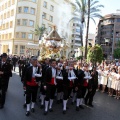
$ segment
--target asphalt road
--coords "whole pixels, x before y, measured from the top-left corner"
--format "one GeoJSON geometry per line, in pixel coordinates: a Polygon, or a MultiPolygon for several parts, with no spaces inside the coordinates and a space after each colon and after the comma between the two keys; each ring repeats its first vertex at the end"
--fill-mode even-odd
{"type": "Polygon", "coordinates": [[[0,120],[120,120],[120,100],[117,100],[111,97],[108,97],[107,94],[103,93],[97,92],[94,99],[94,108],[90,108],[85,106],[85,109],[83,110],[78,111],[80,112],[75,111],[75,105],[71,105],[69,102],[69,110],[68,108],[66,115],[62,114],[62,104],[57,105],[55,100],[54,102],[53,109],[54,110],[52,113],[48,113],[47,117],[43,115],[44,110],[43,109],[41,110],[39,106],[40,106],[40,103],[38,102],[36,103],[36,107],[34,115],[33,113],[28,117],[25,116],[26,109],[23,108],[24,98],[23,94],[22,83],[20,82],[20,78],[17,72],[15,73],[13,73],[13,77],[10,80],[9,86],[6,98],[6,103],[3,110],[2,108],[0,111],[0,120]]]}

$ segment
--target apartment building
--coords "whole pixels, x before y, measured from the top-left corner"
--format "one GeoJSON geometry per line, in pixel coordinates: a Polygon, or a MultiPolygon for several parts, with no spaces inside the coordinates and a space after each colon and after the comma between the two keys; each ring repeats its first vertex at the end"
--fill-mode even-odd
{"type": "Polygon", "coordinates": [[[96,44],[100,44],[102,46],[105,59],[106,58],[111,59],[113,58],[114,50],[118,45],[119,44],[117,44],[119,40],[120,42],[120,13],[115,13],[113,14],[109,14],[105,16],[104,17],[104,18],[100,20],[98,25],[96,35],[95,42],[96,44]]]}
{"type": "MultiPolygon", "coordinates": [[[[9,54],[15,54],[22,55],[26,54],[27,46],[27,45],[29,42],[32,43],[39,42],[33,38],[35,38],[35,37],[31,32],[31,30],[34,30],[35,23],[37,22],[37,16],[38,4],[37,6],[38,1],[36,0],[1,0],[0,3],[0,37],[0,41],[2,46],[1,50],[1,54],[3,52],[9,52],[9,54]]],[[[33,49],[31,54],[33,54],[38,49],[33,49]]]]}
{"type": "MultiPolygon", "coordinates": [[[[31,31],[34,31],[36,25],[43,26],[46,28],[48,33],[51,31],[54,25],[56,26],[61,37],[63,37],[69,44],[70,36],[70,29],[68,29],[67,23],[70,17],[70,15],[68,16],[67,14],[71,12],[70,9],[71,9],[70,2],[69,0],[43,0],[0,0],[0,49],[0,53],[7,52],[9,52],[9,54],[28,55],[37,54],[39,50],[39,38],[32,33],[31,31]],[[65,6],[66,9],[67,7],[67,10],[62,8],[65,6]]],[[[62,54],[67,55],[69,51],[63,51],[64,53],[62,54]]]]}

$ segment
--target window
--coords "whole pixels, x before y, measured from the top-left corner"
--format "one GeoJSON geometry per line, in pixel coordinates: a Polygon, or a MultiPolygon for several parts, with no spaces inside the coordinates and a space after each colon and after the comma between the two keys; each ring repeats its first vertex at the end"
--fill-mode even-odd
{"type": "Polygon", "coordinates": [[[20,48],[20,54],[24,54],[25,50],[25,46],[21,45],[20,48]]]}
{"type": "Polygon", "coordinates": [[[117,18],[117,22],[120,22],[120,18],[117,18]]]}
{"type": "Polygon", "coordinates": [[[33,28],[34,24],[34,21],[30,20],[29,22],[29,26],[32,26],[33,28]]]}
{"type": "Polygon", "coordinates": [[[36,0],[31,0],[32,2],[36,2],[36,0]]]}
{"type": "Polygon", "coordinates": [[[19,32],[16,32],[16,38],[19,38],[19,32]]]}
{"type": "Polygon", "coordinates": [[[5,8],[7,8],[7,3],[5,3],[5,8]]]}
{"type": "Polygon", "coordinates": [[[80,35],[76,35],[76,38],[80,38],[80,35]]]}
{"type": "Polygon", "coordinates": [[[32,7],[30,13],[33,14],[35,14],[35,9],[33,8],[32,7]]]}
{"type": "Polygon", "coordinates": [[[24,7],[24,13],[28,13],[28,7],[24,7]]]}
{"type": "Polygon", "coordinates": [[[81,29],[76,29],[76,33],[77,31],[79,34],[80,30],[81,29]]]}
{"type": "Polygon", "coordinates": [[[12,0],[12,6],[15,2],[15,0],[12,0]]]}
{"type": "Polygon", "coordinates": [[[18,7],[18,13],[21,13],[22,11],[22,7],[18,7]]]}
{"type": "Polygon", "coordinates": [[[50,16],[50,19],[49,19],[52,23],[53,21],[53,16],[50,16]]]}
{"type": "Polygon", "coordinates": [[[10,28],[14,27],[13,26],[13,21],[10,21],[10,28]]]}
{"type": "Polygon", "coordinates": [[[46,13],[43,13],[43,18],[46,19],[46,13]]]}
{"type": "Polygon", "coordinates": [[[9,28],[9,23],[7,23],[6,26],[6,28],[9,28]]]}
{"type": "Polygon", "coordinates": [[[29,33],[31,34],[28,34],[28,39],[33,39],[33,34],[29,33]]]}
{"type": "Polygon", "coordinates": [[[54,11],[54,6],[52,4],[50,7],[50,11],[54,11]]]}
{"type": "Polygon", "coordinates": [[[15,45],[15,54],[17,54],[18,49],[18,45],[15,45]]]}
{"type": "Polygon", "coordinates": [[[10,12],[8,12],[7,15],[8,19],[10,16],[10,12]]]}
{"type": "Polygon", "coordinates": [[[10,0],[8,2],[8,8],[10,5],[10,0]]]}
{"type": "Polygon", "coordinates": [[[22,38],[26,38],[26,33],[22,33],[22,38]]]}
{"type": "Polygon", "coordinates": [[[23,19],[22,21],[22,25],[25,26],[27,26],[27,19],[23,19]]]}
{"type": "Polygon", "coordinates": [[[6,13],[4,13],[4,19],[6,19],[6,13]]]}
{"type": "Polygon", "coordinates": [[[47,2],[45,1],[44,0],[43,7],[47,8],[47,2]]]}
{"type": "Polygon", "coordinates": [[[9,39],[12,38],[12,34],[10,32],[9,35],[9,39]]]}
{"type": "Polygon", "coordinates": [[[17,25],[20,25],[20,19],[17,19],[17,25]]]}
{"type": "Polygon", "coordinates": [[[11,10],[11,16],[15,15],[14,14],[14,10],[11,10]]]}

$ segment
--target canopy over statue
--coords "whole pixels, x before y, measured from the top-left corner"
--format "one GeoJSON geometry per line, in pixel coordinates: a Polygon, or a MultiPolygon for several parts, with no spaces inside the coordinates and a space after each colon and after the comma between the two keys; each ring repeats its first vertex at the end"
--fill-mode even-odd
{"type": "Polygon", "coordinates": [[[66,42],[65,40],[63,44],[62,43],[62,39],[58,33],[57,34],[56,28],[54,25],[54,29],[47,35],[45,34],[43,38],[40,42],[39,45],[40,43],[40,54],[39,59],[41,60],[47,58],[60,58],[61,57],[60,54],[61,50],[66,50],[69,46],[66,42]]]}

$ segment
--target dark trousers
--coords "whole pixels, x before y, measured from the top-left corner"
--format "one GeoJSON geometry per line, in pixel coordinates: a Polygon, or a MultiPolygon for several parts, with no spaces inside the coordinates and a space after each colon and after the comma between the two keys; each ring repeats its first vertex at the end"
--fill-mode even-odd
{"type": "Polygon", "coordinates": [[[88,87],[87,86],[83,86],[82,89],[82,98],[84,98],[86,94],[87,89],[88,87]]]}
{"type": "Polygon", "coordinates": [[[77,96],[75,97],[79,98],[83,98],[83,94],[84,90],[83,92],[83,86],[80,86],[78,87],[77,96]]]}
{"type": "Polygon", "coordinates": [[[6,93],[8,88],[9,83],[9,79],[10,78],[6,79],[6,93]]]}
{"type": "Polygon", "coordinates": [[[56,85],[47,84],[46,87],[47,87],[46,91],[46,95],[45,100],[48,101],[51,99],[54,99],[55,94],[56,90],[56,85]]]}
{"type": "Polygon", "coordinates": [[[15,72],[16,64],[17,63],[14,63],[13,65],[13,69],[15,72]]]}
{"type": "Polygon", "coordinates": [[[97,87],[96,89],[96,87],[91,89],[93,90],[91,91],[88,90],[88,92],[86,96],[85,101],[87,104],[89,101],[90,106],[92,104],[94,95],[95,95],[97,87]]]}
{"type": "Polygon", "coordinates": [[[69,98],[73,88],[71,87],[69,87],[65,85],[63,85],[63,99],[66,100],[69,98]]]}
{"type": "Polygon", "coordinates": [[[57,80],[57,93],[63,92],[63,80],[57,80]]]}
{"type": "Polygon", "coordinates": [[[22,68],[23,67],[19,66],[19,75],[22,76],[22,68]]]}
{"type": "Polygon", "coordinates": [[[6,80],[4,79],[5,82],[1,82],[0,85],[0,105],[4,106],[6,98],[6,92],[8,85],[8,83],[6,81],[9,79],[6,80]]]}
{"type": "Polygon", "coordinates": [[[39,86],[27,86],[26,89],[26,104],[30,104],[31,100],[33,101],[31,102],[36,102],[37,95],[38,87],[39,86]]]}
{"type": "Polygon", "coordinates": [[[46,94],[46,90],[44,88],[43,82],[41,82],[40,91],[41,94],[44,95],[46,94]]]}

